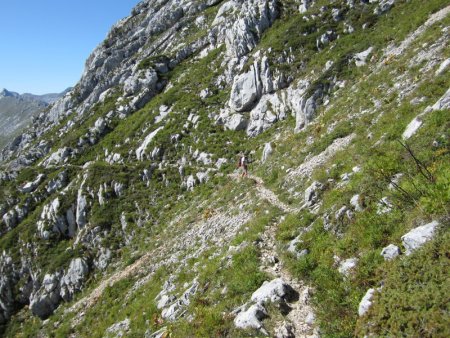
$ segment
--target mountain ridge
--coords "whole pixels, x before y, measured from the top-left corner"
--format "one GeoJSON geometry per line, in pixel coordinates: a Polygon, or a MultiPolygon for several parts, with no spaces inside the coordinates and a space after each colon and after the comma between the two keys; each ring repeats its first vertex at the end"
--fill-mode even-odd
{"type": "Polygon", "coordinates": [[[66,94],[71,88],[69,88],[58,94],[52,94],[36,95],[28,93],[20,94],[16,92],[10,91],[5,88],[0,92],[0,148],[2,148],[8,144],[13,142],[14,138],[32,121],[32,117],[43,111],[47,106],[53,103],[66,94]]]}

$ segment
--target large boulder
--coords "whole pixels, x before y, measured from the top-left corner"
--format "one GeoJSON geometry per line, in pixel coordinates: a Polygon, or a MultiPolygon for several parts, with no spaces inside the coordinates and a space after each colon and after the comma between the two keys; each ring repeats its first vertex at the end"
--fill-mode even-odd
{"type": "Polygon", "coordinates": [[[261,321],[268,316],[267,312],[261,304],[257,303],[257,304],[252,305],[245,311],[239,313],[234,320],[234,323],[237,328],[244,329],[256,329],[258,330],[262,328],[262,324],[261,321]]]}
{"type": "Polygon", "coordinates": [[[60,283],[61,273],[55,273],[53,274],[46,274],[43,280],[42,285],[36,292],[31,295],[30,300],[30,308],[33,314],[43,319],[48,318],[54,311],[58,306],[61,300],[60,293],[60,283]]]}
{"type": "Polygon", "coordinates": [[[431,240],[435,234],[440,222],[434,221],[427,224],[415,228],[401,237],[403,245],[405,248],[405,254],[409,255],[422,246],[427,242],[431,240]]]}
{"type": "Polygon", "coordinates": [[[53,201],[48,204],[44,206],[41,214],[40,219],[37,223],[38,233],[41,238],[46,239],[50,238],[51,233],[55,233],[72,238],[76,235],[77,225],[75,217],[75,209],[73,205],[66,210],[61,210],[61,204],[58,196],[53,201]]]}
{"type": "Polygon", "coordinates": [[[291,299],[295,296],[295,292],[292,287],[280,278],[278,278],[269,282],[265,282],[261,287],[252,294],[251,299],[254,302],[262,304],[272,302],[280,302],[291,299]]]}
{"type": "Polygon", "coordinates": [[[245,130],[246,129],[248,124],[248,120],[242,115],[238,113],[237,114],[233,114],[227,121],[225,124],[225,127],[230,130],[235,131],[245,130]]]}
{"type": "Polygon", "coordinates": [[[258,70],[253,64],[251,70],[236,77],[232,86],[229,104],[232,110],[237,112],[248,111],[255,105],[261,94],[261,83],[260,85],[258,70]]]}
{"type": "Polygon", "coordinates": [[[70,301],[75,293],[81,289],[84,281],[89,273],[89,267],[87,263],[83,258],[77,258],[72,260],[68,269],[64,276],[61,278],[60,295],[65,301],[70,301]]]}

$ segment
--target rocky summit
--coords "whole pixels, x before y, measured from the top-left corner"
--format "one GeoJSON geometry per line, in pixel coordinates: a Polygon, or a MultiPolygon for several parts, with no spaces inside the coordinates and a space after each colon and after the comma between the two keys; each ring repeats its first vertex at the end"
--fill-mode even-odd
{"type": "Polygon", "coordinates": [[[36,117],[31,125],[0,152],[0,335],[7,337],[366,337],[449,337],[448,297],[450,174],[450,3],[439,0],[143,0],[131,10],[131,14],[113,26],[105,40],[89,56],[79,83],[36,117]]]}

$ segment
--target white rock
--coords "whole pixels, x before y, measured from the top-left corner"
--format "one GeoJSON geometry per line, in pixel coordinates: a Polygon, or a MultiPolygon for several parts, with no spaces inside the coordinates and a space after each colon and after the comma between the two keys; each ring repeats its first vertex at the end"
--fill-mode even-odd
{"type": "MultiPolygon", "coordinates": [[[[379,3],[379,4],[374,10],[374,14],[379,15],[380,15],[386,12],[394,5],[395,1],[396,0],[380,0],[379,3]]],[[[375,1],[370,1],[373,2],[375,1]]]]}
{"type": "Polygon", "coordinates": [[[303,14],[304,13],[310,8],[312,1],[313,0],[301,0],[301,3],[299,7],[299,12],[303,14]]]}
{"type": "Polygon", "coordinates": [[[45,177],[45,175],[43,174],[39,174],[37,178],[32,182],[28,182],[23,186],[20,188],[19,189],[21,193],[29,193],[35,190],[41,182],[45,177]]]}
{"type": "Polygon", "coordinates": [[[106,330],[108,333],[116,335],[114,336],[117,337],[124,337],[129,329],[130,324],[130,320],[128,318],[120,322],[116,323],[111,326],[106,330]]]}
{"type": "Polygon", "coordinates": [[[196,180],[193,175],[191,175],[187,178],[186,183],[186,187],[188,191],[193,191],[194,187],[196,184],[196,180]]]}
{"type": "Polygon", "coordinates": [[[350,203],[356,211],[361,212],[359,211],[363,211],[363,206],[361,204],[360,200],[360,196],[358,193],[351,198],[350,203]]]}
{"type": "Polygon", "coordinates": [[[345,276],[349,276],[352,270],[356,267],[358,260],[357,258],[351,258],[343,261],[340,264],[338,271],[345,276]]]}
{"type": "Polygon", "coordinates": [[[239,313],[234,320],[234,323],[237,328],[243,329],[247,329],[251,328],[256,329],[261,329],[262,325],[261,321],[268,316],[268,315],[265,309],[261,304],[258,303],[253,305],[247,310],[239,313]]]}
{"type": "Polygon", "coordinates": [[[265,282],[261,287],[252,294],[251,299],[254,302],[260,303],[275,302],[279,302],[288,298],[292,295],[293,289],[285,282],[281,278],[277,278],[269,282],[265,282]]]}
{"type": "Polygon", "coordinates": [[[66,301],[70,301],[72,298],[75,292],[81,290],[82,285],[87,276],[89,272],[89,268],[87,264],[84,259],[80,258],[76,258],[71,261],[69,268],[66,273],[61,280],[61,289],[60,294],[62,298],[66,301]]]}
{"type": "Polygon", "coordinates": [[[382,249],[381,254],[384,258],[386,260],[391,260],[397,257],[400,253],[400,249],[396,246],[392,244],[390,244],[382,249]]]}
{"type": "Polygon", "coordinates": [[[323,186],[320,182],[316,181],[315,181],[305,190],[304,199],[305,204],[308,208],[316,204],[319,200],[319,192],[323,187],[323,186]]]}
{"type": "Polygon", "coordinates": [[[245,111],[250,109],[254,105],[261,94],[261,85],[259,82],[259,76],[257,70],[253,65],[251,70],[236,77],[232,86],[229,104],[232,110],[239,112],[245,111]]]}
{"type": "Polygon", "coordinates": [[[403,244],[406,250],[404,254],[409,255],[416,250],[432,239],[439,225],[439,222],[434,221],[419,227],[413,229],[405,235],[401,237],[403,244]]]}
{"type": "Polygon", "coordinates": [[[384,197],[378,202],[377,207],[377,214],[379,215],[388,213],[392,211],[393,207],[392,203],[391,203],[387,197],[384,197]]]}
{"type": "Polygon", "coordinates": [[[261,162],[264,163],[272,153],[273,151],[272,147],[270,142],[269,142],[265,144],[263,151],[261,162]]]}
{"type": "Polygon", "coordinates": [[[354,60],[357,67],[360,67],[366,65],[366,61],[368,57],[372,52],[373,51],[373,47],[369,47],[368,49],[362,52],[358,53],[354,55],[354,60]]]}
{"type": "Polygon", "coordinates": [[[141,161],[144,160],[145,151],[147,147],[160,130],[164,128],[163,127],[159,127],[148,135],[147,136],[142,144],[136,150],[136,155],[137,159],[141,161]]]}
{"type": "Polygon", "coordinates": [[[450,87],[445,94],[432,106],[432,110],[439,110],[450,109],[450,87]]]}
{"type": "Polygon", "coordinates": [[[292,324],[288,322],[283,322],[280,326],[275,329],[275,338],[295,338],[295,330],[292,324]]]}
{"type": "Polygon", "coordinates": [[[87,200],[85,196],[83,194],[81,188],[78,192],[77,202],[76,215],[76,222],[79,228],[83,228],[86,224],[87,220],[87,200]]]}
{"type": "Polygon", "coordinates": [[[362,299],[359,305],[358,310],[358,314],[360,317],[367,313],[367,312],[370,308],[372,304],[372,299],[374,295],[375,291],[376,290],[372,288],[368,290],[362,299]]]}
{"type": "Polygon", "coordinates": [[[248,124],[248,120],[241,114],[237,113],[232,115],[225,124],[225,127],[230,130],[235,131],[245,130],[246,129],[248,124]]]}
{"type": "Polygon", "coordinates": [[[409,123],[402,135],[403,140],[407,140],[408,139],[416,133],[423,123],[420,117],[416,117],[409,123]]]}
{"type": "Polygon", "coordinates": [[[170,296],[165,294],[164,295],[163,294],[157,304],[157,308],[160,309],[162,309],[171,304],[176,298],[174,296],[170,296]]]}
{"type": "Polygon", "coordinates": [[[106,123],[104,119],[101,117],[98,119],[97,119],[94,125],[93,132],[95,132],[99,134],[101,134],[105,131],[106,127],[106,123]]]}
{"type": "Polygon", "coordinates": [[[436,69],[435,75],[437,76],[443,74],[447,69],[450,65],[450,58],[448,58],[442,62],[437,70],[436,69]]]}
{"type": "Polygon", "coordinates": [[[219,169],[223,166],[222,165],[227,163],[228,162],[226,158],[219,158],[215,164],[215,167],[219,169]]]}

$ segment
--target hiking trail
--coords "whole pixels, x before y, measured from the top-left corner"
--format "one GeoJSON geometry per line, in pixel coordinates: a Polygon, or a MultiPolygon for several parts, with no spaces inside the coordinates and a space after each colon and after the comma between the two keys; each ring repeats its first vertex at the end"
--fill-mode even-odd
{"type": "MultiPolygon", "coordinates": [[[[292,326],[294,337],[301,338],[313,338],[320,337],[318,329],[314,324],[315,317],[313,309],[310,303],[310,298],[312,290],[309,286],[293,277],[278,257],[276,238],[276,234],[279,224],[283,219],[269,223],[261,236],[261,240],[258,244],[261,251],[261,262],[262,260],[261,270],[274,278],[281,278],[295,290],[298,294],[298,300],[287,304],[291,309],[285,318],[292,326]]],[[[246,177],[256,182],[256,190],[259,197],[267,201],[287,214],[292,213],[297,213],[305,207],[303,206],[296,208],[291,207],[282,202],[274,192],[264,186],[264,182],[259,176],[249,175],[246,177]]],[[[283,325],[286,326],[286,323],[277,323],[278,327],[283,325]]]]}

